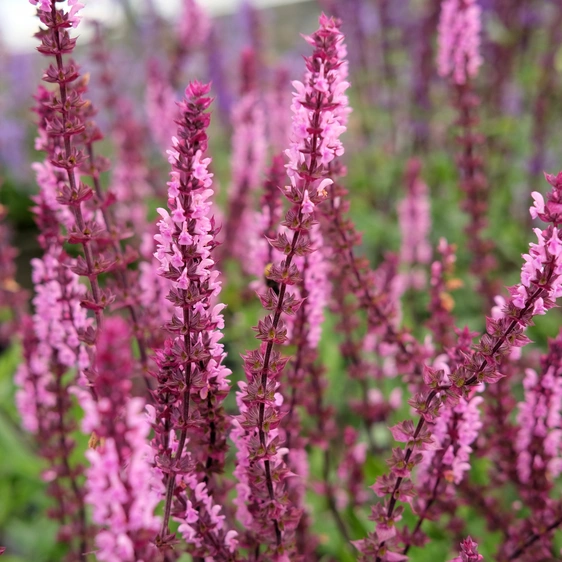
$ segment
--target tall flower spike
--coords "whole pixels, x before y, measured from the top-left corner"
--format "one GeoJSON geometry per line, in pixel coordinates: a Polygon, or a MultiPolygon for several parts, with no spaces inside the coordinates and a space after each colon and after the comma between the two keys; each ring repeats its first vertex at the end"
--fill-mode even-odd
{"type": "MultiPolygon", "coordinates": [[[[96,244],[108,237],[98,219],[85,206],[85,202],[93,197],[93,190],[80,180],[80,168],[88,159],[82,140],[88,133],[88,103],[81,98],[85,88],[77,66],[71,59],[64,61],[63,56],[73,52],[77,38],[71,38],[68,29],[76,28],[80,20],[77,14],[83,5],[74,0],[68,0],[68,12],[64,7],[58,10],[56,0],[30,0],[38,6],[37,15],[44,26],[36,35],[41,41],[38,51],[55,59],[55,64],[50,64],[42,78],[44,82],[56,84],[56,89],[50,93],[44,88],[39,103],[42,112],[38,144],[47,154],[44,166],[59,177],[56,200],[59,204],[68,208],[73,219],[67,225],[70,243],[81,244],[84,255],[79,257],[72,269],[76,273],[88,278],[92,295],[82,301],[83,306],[95,312],[97,330],[102,326],[103,310],[115,298],[102,290],[98,279],[99,275],[113,269],[115,260],[105,258],[97,252],[96,244]]],[[[92,333],[91,341],[95,341],[96,333],[92,333]]]]}
{"type": "Polygon", "coordinates": [[[281,398],[278,379],[287,361],[273,347],[287,341],[287,331],[281,316],[296,313],[302,301],[287,289],[300,282],[300,273],[295,263],[297,256],[307,256],[315,250],[309,234],[314,222],[315,207],[327,198],[326,188],[331,184],[329,163],[345,151],[339,137],[347,129],[339,117],[347,111],[348,103],[345,91],[349,85],[340,75],[345,68],[343,38],[337,21],[322,14],[320,18],[320,29],[304,39],[314,48],[313,55],[305,59],[307,70],[304,83],[295,81],[292,107],[293,120],[287,168],[290,184],[283,189],[291,205],[282,224],[289,231],[280,233],[269,242],[285,255],[285,259],[269,267],[268,278],[278,286],[278,292],[272,288],[260,296],[263,307],[272,312],[254,328],[262,343],[259,349],[244,355],[244,368],[248,381],[240,384],[241,391],[237,399],[242,413],[235,422],[234,438],[240,450],[248,451],[245,469],[239,471],[239,494],[249,499],[243,514],[251,547],[259,549],[260,543],[265,543],[268,555],[278,561],[289,561],[294,554],[294,531],[301,515],[300,510],[289,503],[285,493],[285,480],[289,474],[283,458],[287,451],[280,445],[278,428],[281,418],[281,398]]]}
{"type": "Polygon", "coordinates": [[[411,288],[416,289],[422,289],[426,282],[424,269],[419,267],[428,264],[431,258],[431,247],[428,240],[428,235],[431,228],[430,203],[428,193],[428,187],[420,176],[421,168],[421,161],[412,158],[407,164],[405,174],[405,182],[407,186],[407,192],[405,198],[398,204],[398,215],[402,241],[401,240],[400,261],[405,271],[401,276],[401,290],[405,291],[411,288]]]}
{"type": "Polygon", "coordinates": [[[154,455],[147,439],[151,428],[145,412],[145,400],[140,397],[130,398],[132,385],[133,359],[129,344],[131,336],[127,323],[121,317],[109,317],[97,343],[95,389],[96,401],[85,391],[78,391],[85,414],[82,424],[84,432],[92,434],[91,448],[85,454],[91,465],[86,469],[86,502],[92,506],[92,519],[101,528],[96,537],[96,556],[99,561],[110,562],[136,562],[140,560],[161,561],[159,554],[152,541],[160,526],[160,518],[153,514],[161,499],[161,481],[154,473],[151,466],[154,455]]]}
{"type": "Polygon", "coordinates": [[[441,17],[439,25],[439,45],[438,68],[440,74],[450,80],[454,97],[454,105],[458,113],[456,124],[459,131],[457,138],[459,149],[457,160],[461,190],[465,193],[461,206],[470,218],[465,227],[468,248],[471,254],[471,272],[477,280],[477,292],[488,298],[486,305],[491,303],[499,290],[490,274],[496,267],[493,241],[484,234],[488,224],[487,214],[490,189],[487,180],[480,145],[484,144],[484,136],[478,132],[478,107],[480,100],[473,90],[471,80],[475,78],[482,61],[478,51],[479,47],[480,19],[481,12],[476,0],[444,0],[441,7],[441,17]]]}
{"type": "Polygon", "coordinates": [[[181,522],[179,529],[189,546],[190,553],[197,557],[208,557],[219,562],[236,560],[236,532],[227,530],[219,506],[213,499],[214,475],[223,471],[226,448],[225,416],[221,405],[229,390],[227,376],[231,373],[223,364],[225,355],[221,341],[224,323],[222,314],[223,304],[215,304],[221,288],[211,252],[216,245],[216,230],[211,216],[212,176],[208,169],[211,159],[204,157],[210,116],[206,111],[210,105],[209,85],[191,82],[185,92],[185,99],[179,104],[178,138],[173,137],[173,147],[167,152],[172,169],[168,186],[168,209],[160,208],[159,234],[155,236],[158,246],[155,256],[160,263],[159,274],[172,282],[168,298],[175,307],[174,315],[164,328],[171,336],[156,354],[158,387],[155,393],[156,409],[150,408],[155,431],[156,466],[163,476],[166,487],[166,495],[163,522],[157,543],[164,548],[173,538],[168,529],[171,514],[181,522]],[[175,499],[177,509],[171,510],[175,499]],[[203,425],[200,420],[210,420],[203,425]]]}
{"type": "Polygon", "coordinates": [[[45,228],[46,235],[40,238],[44,251],[43,257],[32,260],[32,277],[35,289],[33,318],[23,324],[23,360],[15,376],[17,386],[16,401],[25,429],[36,436],[39,454],[47,460],[48,468],[43,474],[43,478],[48,484],[48,493],[57,501],[50,517],[60,520],[59,540],[69,547],[66,560],[79,560],[89,548],[92,529],[87,522],[84,496],[79,483],[83,468],[74,465],[75,443],[70,436],[75,427],[72,415],[72,393],[77,382],[86,383],[83,371],[90,366],[89,346],[80,341],[80,333],[90,326],[86,310],[79,305],[86,289],[70,269],[71,260],[63,250],[57,222],[42,190],[35,200],[37,205],[34,209],[37,224],[45,228]]]}
{"type": "MultiPolygon", "coordinates": [[[[56,85],[55,89],[39,88],[36,111],[39,116],[39,133],[35,147],[47,153],[45,161],[34,165],[40,187],[47,192],[46,201],[52,200],[58,218],[70,244],[80,244],[84,256],[79,256],[72,265],[72,271],[88,279],[92,295],[85,295],[81,303],[86,309],[94,311],[96,326],[80,337],[94,344],[102,326],[103,310],[116,299],[121,307],[127,308],[135,328],[134,332],[139,351],[140,369],[147,383],[148,358],[142,325],[134,273],[128,270],[128,265],[137,259],[136,253],[130,246],[123,246],[122,241],[130,236],[126,229],[116,223],[112,208],[113,196],[103,192],[100,175],[108,169],[108,159],[95,154],[94,144],[103,137],[94,120],[96,109],[84,96],[87,91],[88,77],[80,75],[79,67],[70,59],[64,60],[63,55],[73,51],[77,39],[71,39],[68,29],[76,27],[79,21],[77,14],[82,5],[73,0],[69,0],[67,8],[52,0],[48,11],[38,8],[37,14],[44,27],[37,35],[41,40],[40,52],[55,59],[55,63],[48,66],[42,80],[56,85]],[[116,282],[115,293],[101,286],[100,276],[110,271],[116,282]],[[93,189],[81,180],[84,175],[90,176],[93,189]]],[[[112,280],[108,280],[105,287],[110,287],[112,280]]]]}
{"type": "Polygon", "coordinates": [[[255,82],[256,53],[249,49],[243,52],[242,61],[242,73],[247,76],[240,99],[233,108],[231,117],[233,130],[232,140],[231,179],[229,190],[228,219],[224,227],[225,235],[221,255],[239,258],[243,262],[247,252],[246,238],[255,227],[251,209],[252,200],[259,185],[264,170],[267,147],[265,133],[265,115],[255,82]]]}
{"type": "MultiPolygon", "coordinates": [[[[83,469],[74,463],[75,444],[70,435],[75,429],[72,411],[74,403],[71,395],[79,384],[86,385],[84,373],[91,365],[92,347],[84,343],[82,336],[92,330],[86,309],[80,305],[86,298],[86,289],[72,269],[76,262],[64,252],[60,226],[70,227],[75,219],[69,207],[61,206],[57,198],[68,177],[65,170],[55,167],[48,157],[45,162],[33,164],[40,190],[34,198],[35,221],[40,231],[39,242],[44,253],[42,257],[32,260],[32,278],[35,290],[33,319],[24,328],[24,360],[14,379],[19,388],[16,400],[25,428],[36,436],[40,455],[48,460],[48,468],[42,475],[48,483],[48,493],[56,499],[56,504],[50,515],[60,521],[59,540],[69,546],[66,560],[80,560],[89,549],[92,527],[88,524],[83,492],[80,485],[83,469]]],[[[39,116],[39,135],[36,146],[44,148],[52,155],[61,148],[63,138],[47,134],[50,124],[57,120],[51,101],[52,94],[40,85],[36,99],[38,103],[36,111],[39,116]]],[[[40,17],[48,20],[51,12],[39,11],[40,17]]],[[[58,12],[59,21],[66,21],[63,12],[58,12]]]]}
{"type": "MultiPolygon", "coordinates": [[[[486,318],[486,332],[470,354],[465,357],[449,376],[446,385],[441,373],[426,367],[424,371],[424,380],[431,390],[417,395],[410,403],[420,417],[416,426],[410,419],[391,428],[394,439],[406,443],[402,466],[407,465],[410,472],[424,458],[418,453],[435,448],[437,445],[428,426],[438,418],[443,407],[452,405],[461,397],[466,398],[472,388],[483,382],[493,384],[504,376],[499,370],[503,358],[515,349],[526,345],[529,341],[524,332],[532,323],[534,316],[544,314],[555,305],[556,299],[562,296],[562,234],[559,229],[562,218],[562,171],[556,176],[547,174],[546,179],[553,187],[545,202],[541,194],[533,193],[534,205],[530,210],[532,215],[551,223],[545,230],[533,229],[539,242],[530,244],[529,253],[523,255],[524,263],[521,272],[521,283],[509,288],[510,297],[501,311],[492,318],[486,318]]],[[[388,543],[387,527],[394,524],[398,501],[411,501],[412,483],[408,475],[391,468],[392,475],[382,475],[372,488],[381,497],[389,496],[384,503],[384,513],[379,510],[376,532],[369,534],[368,538],[354,543],[361,553],[360,561],[373,560],[379,562],[390,560],[389,555],[398,554],[396,544],[388,543]],[[378,530],[378,526],[382,526],[382,536],[378,530]]]]}
{"type": "Polygon", "coordinates": [[[481,24],[480,18],[481,10],[476,0],[443,0],[441,7],[441,13],[438,30],[439,35],[438,68],[439,74],[444,77],[451,76],[452,81],[458,85],[465,84],[469,78],[475,77],[482,60],[479,53],[481,24]]]}

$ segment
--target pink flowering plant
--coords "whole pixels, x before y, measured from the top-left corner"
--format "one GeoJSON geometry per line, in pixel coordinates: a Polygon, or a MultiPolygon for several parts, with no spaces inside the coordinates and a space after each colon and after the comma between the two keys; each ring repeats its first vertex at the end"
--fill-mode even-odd
{"type": "Polygon", "coordinates": [[[88,7],[75,0],[33,0],[40,26],[31,65],[44,63],[39,79],[26,80],[25,64],[9,51],[0,81],[11,93],[0,106],[0,222],[0,555],[8,561],[135,562],[255,562],[548,561],[562,557],[562,333],[557,302],[562,295],[562,174],[536,173],[536,163],[561,166],[562,149],[549,135],[548,122],[557,122],[555,65],[562,26],[562,7],[468,0],[421,1],[410,4],[324,1],[317,29],[302,35],[298,57],[277,54],[273,46],[283,26],[267,27],[266,15],[246,2],[236,19],[214,19],[197,0],[187,0],[171,22],[149,1],[143,11],[124,1],[123,34],[102,22],[88,23],[88,7]],[[512,32],[510,46],[485,31],[500,28],[512,32]],[[33,160],[18,140],[35,137],[33,160]],[[539,54],[551,71],[530,68],[539,54]],[[520,160],[531,162],[527,184],[520,160]],[[19,204],[32,212],[18,215],[19,204]]]}

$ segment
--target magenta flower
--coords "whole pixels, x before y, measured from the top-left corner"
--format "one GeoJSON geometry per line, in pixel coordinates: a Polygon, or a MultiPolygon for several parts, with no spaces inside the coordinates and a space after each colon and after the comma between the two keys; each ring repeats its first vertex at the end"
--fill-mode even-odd
{"type": "Polygon", "coordinates": [[[475,77],[482,62],[479,52],[481,24],[480,18],[481,10],[476,0],[443,0],[441,7],[441,12],[438,31],[439,35],[438,68],[439,74],[444,77],[450,76],[453,83],[460,85],[465,84],[469,78],[475,77]]]}
{"type": "Polygon", "coordinates": [[[273,348],[288,341],[287,329],[281,315],[294,314],[302,303],[297,294],[288,292],[290,286],[298,285],[301,277],[296,262],[297,256],[309,256],[315,249],[311,243],[310,230],[313,224],[315,207],[327,198],[327,188],[332,182],[328,165],[345,150],[339,138],[346,128],[342,121],[346,114],[348,103],[345,93],[348,84],[342,77],[344,46],[338,22],[322,15],[319,30],[305,40],[315,48],[313,55],[305,59],[307,70],[304,84],[295,80],[292,109],[293,121],[287,168],[290,183],[283,192],[292,205],[282,224],[293,234],[281,232],[269,243],[286,256],[280,263],[273,263],[268,272],[268,278],[280,286],[278,292],[270,288],[260,298],[264,307],[272,312],[254,328],[262,343],[259,349],[244,355],[244,368],[248,381],[240,384],[241,392],[238,397],[241,413],[236,422],[234,437],[240,450],[246,450],[248,457],[243,470],[239,470],[239,504],[248,497],[248,510],[239,507],[239,512],[249,526],[251,544],[265,543],[269,554],[279,561],[288,559],[294,549],[293,534],[301,515],[300,507],[292,506],[284,492],[288,469],[283,460],[286,450],[280,447],[277,429],[281,420],[281,402],[279,376],[286,362],[273,348]]]}
{"type": "MultiPolygon", "coordinates": [[[[439,446],[427,424],[435,423],[446,409],[458,403],[460,398],[468,399],[472,388],[483,382],[493,384],[504,376],[499,370],[502,358],[510,354],[513,348],[522,347],[530,341],[524,333],[535,315],[544,313],[555,306],[555,299],[562,295],[562,239],[558,227],[562,219],[558,201],[562,200],[562,171],[558,176],[546,175],[547,179],[553,188],[548,196],[548,200],[539,216],[552,223],[545,230],[535,229],[539,244],[531,243],[529,253],[524,255],[524,263],[521,273],[521,283],[508,289],[511,295],[500,314],[497,310],[494,318],[487,318],[486,332],[470,353],[463,353],[463,360],[446,378],[443,371],[425,367],[424,382],[431,390],[417,394],[410,402],[420,417],[416,425],[410,420],[397,424],[391,430],[395,439],[407,443],[402,463],[391,465],[392,476],[385,475],[377,480],[376,490],[378,495],[389,496],[384,502],[387,521],[379,519],[378,524],[387,525],[392,519],[402,485],[411,483],[409,477],[399,473],[396,468],[406,464],[410,470],[422,462],[423,456],[419,453],[439,446]]],[[[356,544],[365,559],[367,555],[374,553],[376,562],[388,559],[388,550],[397,552],[394,544],[388,545],[376,532],[370,534],[368,538],[356,544]]],[[[458,477],[465,468],[464,459],[460,459],[456,472],[458,477]]],[[[474,436],[470,431],[464,438],[465,442],[472,441],[474,436]]],[[[452,464],[455,459],[451,454],[448,459],[452,464]]]]}
{"type": "Polygon", "coordinates": [[[97,560],[108,562],[136,562],[140,560],[160,560],[152,539],[160,529],[161,520],[154,512],[162,497],[162,483],[155,475],[152,468],[154,454],[148,443],[148,438],[151,428],[145,409],[145,400],[141,398],[131,398],[131,377],[134,363],[129,345],[131,335],[125,321],[117,317],[107,319],[97,343],[96,363],[94,389],[95,401],[88,391],[75,389],[85,413],[82,425],[84,432],[92,434],[91,447],[85,455],[91,465],[86,470],[86,502],[92,506],[92,519],[100,528],[95,540],[97,560]]]}
{"type": "Polygon", "coordinates": [[[401,234],[400,260],[405,270],[401,277],[401,290],[404,291],[410,288],[417,289],[422,289],[426,281],[424,271],[419,269],[420,265],[428,264],[431,259],[431,247],[428,240],[428,236],[431,228],[430,206],[428,188],[420,176],[421,164],[418,160],[411,159],[407,165],[405,175],[407,190],[406,197],[398,204],[398,216],[401,234]]]}
{"type": "Polygon", "coordinates": [[[476,542],[471,539],[471,537],[467,537],[466,539],[461,542],[460,555],[449,562],[479,562],[484,560],[482,555],[478,554],[478,546],[476,542]]]}
{"type": "Polygon", "coordinates": [[[433,477],[442,478],[457,485],[461,482],[465,474],[470,468],[469,462],[473,444],[482,426],[481,413],[479,407],[483,400],[482,396],[476,395],[467,400],[462,397],[457,404],[443,407],[432,429],[432,437],[439,446],[438,450],[424,451],[424,457],[417,475],[417,483],[419,488],[431,486],[435,481],[433,477]]]}
{"type": "Polygon", "coordinates": [[[207,146],[206,129],[210,120],[207,110],[212,100],[207,95],[211,86],[193,82],[187,87],[185,99],[179,104],[178,137],[172,137],[172,147],[167,152],[172,168],[168,185],[168,209],[160,208],[159,233],[155,236],[158,246],[155,255],[160,265],[158,273],[172,284],[167,298],[174,304],[174,313],[164,328],[171,336],[156,353],[158,387],[155,393],[156,404],[151,413],[156,434],[154,441],[157,472],[163,475],[166,488],[166,499],[163,523],[156,543],[165,548],[174,537],[167,531],[171,514],[181,522],[179,529],[194,555],[227,561],[236,559],[235,533],[226,528],[220,506],[213,498],[214,474],[223,471],[226,446],[226,421],[221,405],[229,390],[228,376],[230,372],[223,364],[225,355],[221,341],[224,322],[221,312],[225,305],[216,302],[221,286],[211,253],[216,244],[216,229],[211,215],[212,175],[208,170],[211,159],[204,156],[207,146]],[[213,419],[209,424],[200,424],[200,419],[213,419]]]}
{"type": "MultiPolygon", "coordinates": [[[[222,247],[222,255],[238,257],[246,268],[247,237],[262,236],[263,232],[255,233],[256,226],[251,207],[254,195],[260,185],[265,166],[265,160],[267,151],[266,132],[266,121],[263,104],[255,85],[255,80],[250,76],[247,87],[233,108],[231,118],[233,130],[232,139],[231,180],[229,188],[228,219],[225,225],[224,243],[222,247]]],[[[251,49],[244,52],[242,72],[251,76],[254,72],[256,55],[251,49]]]]}

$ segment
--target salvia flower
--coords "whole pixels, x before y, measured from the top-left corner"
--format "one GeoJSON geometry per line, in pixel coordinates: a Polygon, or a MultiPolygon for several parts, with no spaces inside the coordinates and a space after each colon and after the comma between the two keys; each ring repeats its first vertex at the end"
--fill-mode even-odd
{"type": "Polygon", "coordinates": [[[162,497],[162,483],[154,474],[152,467],[154,453],[147,442],[151,427],[145,411],[145,400],[139,397],[130,398],[132,385],[133,359],[128,343],[131,336],[126,322],[117,316],[107,319],[97,343],[94,390],[95,401],[90,393],[78,390],[85,413],[82,425],[84,432],[92,434],[91,447],[85,454],[90,464],[86,471],[86,500],[93,508],[92,519],[100,528],[95,540],[97,560],[108,562],[137,562],[141,560],[159,560],[153,539],[160,527],[160,519],[154,512],[162,497]]]}
{"type": "Polygon", "coordinates": [[[158,387],[155,393],[156,407],[151,413],[156,434],[155,442],[157,471],[163,475],[166,487],[166,499],[163,523],[157,542],[164,548],[174,536],[167,531],[171,513],[181,522],[180,530],[194,555],[211,557],[215,560],[235,560],[236,535],[225,527],[220,505],[213,500],[213,474],[222,472],[226,447],[226,421],[221,405],[229,390],[227,376],[231,373],[223,364],[225,354],[221,343],[224,305],[216,302],[221,286],[211,253],[216,244],[216,229],[211,215],[212,175],[208,169],[211,159],[204,156],[207,146],[206,128],[211,120],[207,110],[212,100],[208,96],[210,85],[193,82],[186,88],[184,100],[179,105],[178,136],[172,138],[172,146],[167,152],[172,169],[168,186],[168,209],[159,208],[159,233],[154,237],[158,244],[155,255],[160,265],[158,272],[171,283],[168,299],[174,304],[174,314],[164,327],[171,336],[156,354],[158,387]],[[200,420],[212,420],[203,425],[200,420]]]}
{"type": "MultiPolygon", "coordinates": [[[[387,521],[379,519],[377,524],[387,525],[392,519],[394,511],[401,496],[400,491],[403,483],[412,484],[408,475],[395,469],[406,465],[409,472],[424,459],[419,453],[440,447],[428,426],[436,422],[443,409],[459,402],[459,398],[467,399],[472,388],[483,382],[493,384],[504,376],[499,370],[503,358],[509,355],[514,347],[522,347],[530,341],[524,333],[534,316],[544,314],[555,305],[556,299],[562,295],[562,242],[558,226],[562,215],[557,214],[557,203],[562,197],[562,172],[556,176],[546,175],[553,188],[548,197],[548,202],[539,214],[553,222],[545,230],[535,229],[538,240],[538,244],[530,243],[529,254],[523,255],[524,263],[521,273],[521,283],[508,289],[511,296],[497,318],[487,318],[486,332],[470,353],[465,353],[462,361],[446,378],[443,370],[424,368],[424,383],[430,390],[418,394],[409,402],[420,417],[416,426],[410,419],[391,428],[392,434],[397,441],[407,443],[402,463],[391,466],[392,475],[379,478],[374,489],[380,497],[390,496],[384,502],[387,521]]],[[[396,552],[396,545],[389,544],[375,532],[358,544],[364,557],[370,552],[376,553],[376,561],[381,562],[390,550],[396,552]]]]}
{"type": "MultiPolygon", "coordinates": [[[[75,450],[74,440],[68,435],[76,428],[71,409],[73,405],[71,393],[77,384],[86,385],[84,372],[90,365],[90,354],[88,348],[81,340],[81,335],[90,325],[86,310],[80,306],[80,300],[84,297],[85,287],[79,283],[78,276],[70,270],[71,259],[63,252],[61,239],[55,235],[42,240],[49,243],[42,258],[35,258],[32,263],[35,292],[33,303],[35,310],[32,320],[25,320],[23,327],[23,361],[14,377],[17,387],[16,402],[25,429],[36,436],[39,447],[39,454],[47,460],[48,466],[42,477],[48,484],[48,492],[55,500],[55,506],[51,511],[51,516],[60,522],[59,540],[69,546],[68,560],[79,560],[89,546],[91,531],[86,519],[84,494],[78,482],[83,470],[71,460],[75,450]]],[[[48,231],[58,233],[58,222],[39,194],[35,210],[38,224],[54,224],[48,231]]]]}
{"type": "Polygon", "coordinates": [[[483,400],[482,396],[476,395],[467,400],[461,398],[457,404],[443,407],[432,429],[433,438],[439,446],[439,450],[424,451],[424,457],[417,475],[417,483],[420,488],[428,486],[434,482],[433,477],[442,478],[457,485],[461,482],[465,474],[470,468],[469,458],[472,451],[472,445],[482,427],[479,406],[483,400]],[[423,469],[427,468],[427,472],[423,469]]]}
{"type": "Polygon", "coordinates": [[[307,71],[304,83],[295,81],[292,107],[293,117],[287,168],[290,184],[284,187],[284,194],[291,205],[282,224],[288,231],[279,233],[269,243],[286,256],[282,261],[271,265],[266,276],[279,287],[278,292],[271,287],[259,297],[263,306],[271,313],[258,323],[256,337],[263,342],[259,349],[244,355],[244,368],[248,382],[240,383],[241,393],[238,398],[242,413],[236,421],[235,432],[238,447],[249,452],[245,470],[240,476],[239,495],[248,498],[248,508],[244,521],[250,524],[248,541],[266,544],[268,553],[276,560],[289,560],[294,550],[293,534],[301,515],[300,509],[290,504],[284,492],[288,469],[283,460],[286,451],[280,445],[277,429],[281,420],[281,402],[279,376],[286,362],[273,347],[288,340],[287,330],[281,316],[295,313],[303,303],[296,293],[289,292],[289,287],[300,284],[301,276],[295,261],[297,257],[310,255],[314,250],[310,230],[314,223],[315,207],[327,198],[327,187],[333,182],[329,177],[329,164],[344,151],[340,136],[347,129],[341,121],[348,105],[345,91],[349,84],[341,77],[344,49],[338,21],[321,15],[319,30],[305,39],[314,49],[313,55],[305,59],[307,71]]]}
{"type": "MultiPolygon", "coordinates": [[[[99,133],[91,122],[92,108],[82,97],[86,89],[85,80],[81,79],[78,67],[72,59],[64,60],[63,55],[73,53],[77,38],[71,38],[68,29],[77,27],[80,20],[77,14],[83,6],[75,0],[68,0],[68,11],[63,7],[58,9],[55,0],[36,2],[31,3],[38,5],[37,15],[44,26],[36,35],[42,42],[38,49],[44,56],[54,57],[55,63],[46,68],[42,80],[57,85],[54,91],[42,89],[38,97],[40,122],[39,146],[47,152],[44,173],[45,177],[53,178],[49,166],[56,168],[57,194],[56,201],[60,205],[68,208],[73,220],[67,224],[68,242],[82,246],[83,256],[79,256],[72,268],[75,273],[88,278],[92,293],[82,300],[82,305],[95,312],[97,330],[102,327],[103,311],[114,299],[113,295],[101,289],[98,276],[114,268],[115,262],[114,258],[106,258],[98,252],[98,244],[104,244],[109,236],[95,214],[84,204],[93,197],[93,190],[80,180],[80,169],[89,158],[90,167],[98,166],[88,154],[84,144],[90,144],[99,133]]],[[[93,332],[89,338],[94,342],[97,333],[93,332]]]]}
{"type": "Polygon", "coordinates": [[[406,197],[398,204],[398,217],[402,237],[400,255],[401,264],[407,268],[408,273],[403,273],[403,283],[402,290],[407,290],[408,288],[421,289],[425,283],[424,272],[416,268],[416,266],[428,264],[431,258],[431,249],[428,239],[429,232],[431,227],[430,206],[427,186],[420,177],[421,165],[419,161],[412,159],[407,164],[405,175],[407,190],[406,197]]]}
{"type": "Polygon", "coordinates": [[[479,51],[480,45],[481,17],[481,10],[476,0],[442,0],[438,32],[439,36],[438,71],[442,77],[450,76],[453,83],[460,85],[466,83],[468,79],[475,77],[482,61],[479,51]]]}
{"type": "Polygon", "coordinates": [[[523,382],[524,392],[524,399],[518,406],[519,431],[514,445],[517,452],[517,474],[522,485],[522,499],[535,513],[544,509],[549,503],[548,493],[553,488],[553,481],[562,471],[561,455],[562,431],[560,427],[561,421],[562,393],[561,362],[562,354],[562,338],[560,334],[549,342],[549,353],[541,357],[541,372],[528,368],[523,382]]]}
{"type": "Polygon", "coordinates": [[[95,154],[94,143],[104,138],[94,120],[96,109],[84,96],[87,91],[88,76],[80,76],[80,69],[72,59],[66,59],[62,56],[73,51],[77,39],[71,39],[68,30],[77,26],[79,22],[77,15],[82,5],[73,0],[68,3],[68,11],[52,0],[49,12],[38,9],[39,19],[45,27],[36,35],[42,40],[38,51],[56,60],[44,72],[43,81],[56,86],[53,90],[41,87],[36,97],[37,105],[35,110],[39,117],[39,134],[35,146],[47,153],[44,163],[34,165],[39,185],[44,193],[44,200],[55,212],[68,242],[82,246],[82,253],[71,266],[74,273],[87,278],[91,291],[84,295],[81,305],[94,313],[96,324],[81,335],[84,340],[94,344],[103,322],[103,311],[118,298],[119,306],[127,308],[135,328],[134,332],[138,345],[143,374],[146,373],[148,356],[140,322],[141,314],[136,296],[134,274],[126,267],[136,259],[136,253],[129,246],[122,247],[122,241],[130,236],[126,228],[117,224],[110,206],[114,199],[113,195],[102,191],[100,175],[108,169],[108,159],[95,154]],[[116,282],[115,292],[111,287],[112,279],[107,281],[106,287],[102,288],[101,275],[109,272],[113,274],[116,282]],[[85,175],[91,176],[92,188],[83,180],[85,175]]]}

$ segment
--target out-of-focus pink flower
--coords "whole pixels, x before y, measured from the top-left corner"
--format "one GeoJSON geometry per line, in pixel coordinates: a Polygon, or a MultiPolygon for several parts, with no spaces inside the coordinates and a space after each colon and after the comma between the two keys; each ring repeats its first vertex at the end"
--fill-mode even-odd
{"type": "Polygon", "coordinates": [[[481,18],[481,10],[476,0],[443,0],[441,7],[441,12],[438,30],[439,34],[438,69],[440,75],[444,77],[450,76],[453,83],[460,85],[465,84],[469,78],[475,78],[482,61],[479,51],[480,44],[481,18]]]}
{"type": "Polygon", "coordinates": [[[483,560],[483,556],[478,553],[478,546],[476,542],[472,540],[470,536],[461,542],[460,555],[449,562],[479,562],[483,560]]]}

